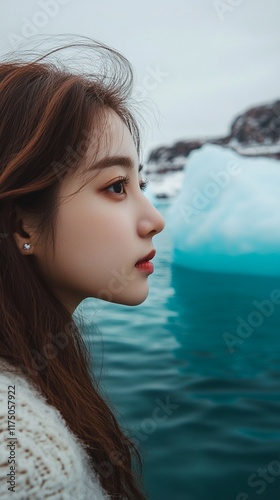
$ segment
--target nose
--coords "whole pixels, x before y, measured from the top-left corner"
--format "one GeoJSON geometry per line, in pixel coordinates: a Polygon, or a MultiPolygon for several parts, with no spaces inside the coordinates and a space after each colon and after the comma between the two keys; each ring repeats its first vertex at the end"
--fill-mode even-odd
{"type": "Polygon", "coordinates": [[[143,195],[143,203],[141,212],[138,223],[138,232],[141,237],[153,236],[159,233],[164,229],[165,223],[164,219],[162,215],[154,206],[148,199],[147,197],[143,195]]]}

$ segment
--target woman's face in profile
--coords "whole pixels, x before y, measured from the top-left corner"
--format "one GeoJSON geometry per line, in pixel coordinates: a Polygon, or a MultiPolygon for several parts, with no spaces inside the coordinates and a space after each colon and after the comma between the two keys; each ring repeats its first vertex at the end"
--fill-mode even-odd
{"type": "Polygon", "coordinates": [[[50,287],[72,313],[83,298],[94,297],[126,305],[137,305],[144,301],[148,293],[148,277],[152,270],[134,266],[138,261],[144,259],[153,249],[152,237],[164,229],[164,221],[162,216],[148,200],[141,189],[141,175],[139,171],[139,160],[133,139],[127,127],[115,112],[109,111],[107,125],[109,129],[99,143],[98,155],[94,154],[94,136],[88,149],[86,157],[75,174],[62,180],[59,193],[59,205],[57,221],[54,258],[51,252],[51,246],[47,242],[42,246],[35,247],[33,253],[50,287]],[[88,169],[102,160],[116,157],[94,173],[88,169]],[[81,190],[76,192],[82,186],[81,190]]]}

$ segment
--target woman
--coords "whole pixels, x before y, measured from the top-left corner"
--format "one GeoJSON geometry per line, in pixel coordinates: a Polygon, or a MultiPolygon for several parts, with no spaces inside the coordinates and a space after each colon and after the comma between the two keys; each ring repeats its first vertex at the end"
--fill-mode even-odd
{"type": "Polygon", "coordinates": [[[150,259],[155,255],[152,238],[164,228],[163,218],[143,194],[145,184],[141,177],[139,162],[139,130],[128,105],[132,81],[131,66],[122,55],[98,42],[73,43],[81,50],[89,49],[104,65],[98,74],[93,66],[92,74],[70,71],[61,64],[48,60],[58,49],[34,60],[7,60],[0,65],[0,211],[1,319],[0,352],[1,365],[0,384],[1,471],[0,496],[7,499],[16,491],[15,499],[144,499],[132,461],[135,456],[141,466],[141,460],[133,442],[125,436],[108,405],[102,397],[91,373],[88,354],[72,315],[79,303],[89,296],[121,304],[136,305],[144,301],[148,292],[148,277],[152,270],[150,259]]]}

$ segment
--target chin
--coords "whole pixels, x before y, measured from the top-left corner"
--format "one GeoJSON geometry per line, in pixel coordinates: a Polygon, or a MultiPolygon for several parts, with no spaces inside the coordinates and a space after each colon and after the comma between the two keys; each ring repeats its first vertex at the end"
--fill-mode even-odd
{"type": "Polygon", "coordinates": [[[107,302],[115,303],[117,304],[131,306],[135,306],[139,305],[145,301],[148,295],[149,291],[149,287],[147,282],[145,283],[139,283],[135,286],[136,284],[132,287],[123,288],[119,293],[108,293],[106,289],[102,289],[98,294],[94,295],[89,295],[91,296],[107,302]]]}
{"type": "Polygon", "coordinates": [[[124,305],[132,306],[136,306],[141,304],[146,300],[147,296],[144,297],[144,298],[137,300],[134,301],[130,300],[130,301],[125,303],[124,305]]]}
{"type": "Polygon", "coordinates": [[[135,306],[139,305],[145,301],[148,295],[148,289],[145,293],[139,294],[140,293],[133,295],[132,293],[130,296],[124,297],[117,297],[112,299],[111,302],[112,302],[123,305],[131,306],[135,306]]]}

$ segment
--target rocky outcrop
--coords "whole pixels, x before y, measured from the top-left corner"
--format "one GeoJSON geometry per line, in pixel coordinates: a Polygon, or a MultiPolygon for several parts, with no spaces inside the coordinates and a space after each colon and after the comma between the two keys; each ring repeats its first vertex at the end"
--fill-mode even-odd
{"type": "Polygon", "coordinates": [[[235,119],[231,127],[230,137],[243,145],[250,145],[254,144],[259,145],[275,144],[280,142],[280,100],[279,100],[271,104],[252,108],[235,119]]]}
{"type": "MultiPolygon", "coordinates": [[[[145,166],[145,171],[148,177],[156,184],[164,174],[168,174],[182,172],[185,168],[187,156],[194,150],[198,149],[206,143],[218,144],[223,146],[232,148],[242,155],[251,156],[265,156],[280,159],[280,99],[270,104],[254,107],[239,115],[235,118],[232,124],[228,135],[220,138],[196,139],[185,141],[180,141],[169,147],[162,146],[152,150],[145,166]]],[[[165,197],[164,193],[154,193],[159,197],[165,197]]]]}

